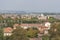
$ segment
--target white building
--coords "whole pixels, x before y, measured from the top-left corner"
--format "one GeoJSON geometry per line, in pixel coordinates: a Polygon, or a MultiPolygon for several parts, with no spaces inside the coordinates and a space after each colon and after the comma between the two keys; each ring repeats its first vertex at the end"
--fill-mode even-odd
{"type": "Polygon", "coordinates": [[[50,30],[51,24],[50,22],[46,22],[45,24],[46,28],[47,26],[49,31],[49,28],[50,30]]]}
{"type": "Polygon", "coordinates": [[[45,16],[42,14],[41,14],[36,17],[40,20],[43,19],[41,20],[46,20],[47,18],[47,16],[45,16]]]}

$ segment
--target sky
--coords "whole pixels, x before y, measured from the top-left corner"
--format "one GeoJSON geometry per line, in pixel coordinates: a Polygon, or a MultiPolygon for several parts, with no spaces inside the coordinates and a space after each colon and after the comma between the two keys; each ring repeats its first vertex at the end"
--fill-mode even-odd
{"type": "Polygon", "coordinates": [[[14,10],[21,11],[34,12],[60,12],[60,0],[0,0],[0,10],[14,10]]]}

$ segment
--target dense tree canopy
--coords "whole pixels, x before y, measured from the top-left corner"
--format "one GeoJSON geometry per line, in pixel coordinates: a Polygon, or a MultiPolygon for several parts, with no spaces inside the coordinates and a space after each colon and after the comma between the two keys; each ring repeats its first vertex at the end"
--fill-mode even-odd
{"type": "Polygon", "coordinates": [[[54,24],[53,22],[51,29],[49,31],[50,36],[50,40],[60,40],[60,22],[55,22],[54,24]]]}
{"type": "Polygon", "coordinates": [[[31,38],[37,37],[38,36],[38,32],[40,32],[36,29],[38,28],[30,28],[27,30],[27,34],[26,35],[31,38]]]}
{"type": "Polygon", "coordinates": [[[14,29],[12,36],[11,35],[10,40],[29,40],[26,35],[26,30],[22,29],[23,28],[19,28],[15,30],[14,29]]]}
{"type": "Polygon", "coordinates": [[[0,40],[3,40],[3,29],[0,28],[0,40]]]}

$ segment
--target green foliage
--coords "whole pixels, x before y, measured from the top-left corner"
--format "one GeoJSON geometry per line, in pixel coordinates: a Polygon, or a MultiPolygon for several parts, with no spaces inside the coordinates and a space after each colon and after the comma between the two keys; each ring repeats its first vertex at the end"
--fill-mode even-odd
{"type": "Polygon", "coordinates": [[[50,17],[48,20],[48,21],[53,23],[54,22],[60,22],[60,20],[53,17],[50,17]]]}
{"type": "Polygon", "coordinates": [[[50,40],[60,40],[60,23],[59,22],[55,22],[54,24],[53,22],[51,29],[49,30],[50,36],[50,40]]]}
{"type": "Polygon", "coordinates": [[[3,18],[0,14],[0,20],[4,19],[3,18]]]}
{"type": "Polygon", "coordinates": [[[10,40],[10,36],[4,36],[3,40],[10,40]]]}
{"type": "Polygon", "coordinates": [[[47,35],[43,35],[42,38],[42,40],[49,40],[49,36],[47,35]]]}
{"type": "Polygon", "coordinates": [[[27,34],[26,35],[31,38],[33,38],[38,36],[38,30],[35,28],[30,28],[27,30],[27,34]]]}
{"type": "Polygon", "coordinates": [[[0,29],[0,40],[3,40],[3,29],[0,29]]]}
{"type": "Polygon", "coordinates": [[[16,28],[18,29],[14,30],[12,36],[11,35],[10,40],[29,40],[26,35],[26,30],[25,30],[21,28],[16,28]]]}

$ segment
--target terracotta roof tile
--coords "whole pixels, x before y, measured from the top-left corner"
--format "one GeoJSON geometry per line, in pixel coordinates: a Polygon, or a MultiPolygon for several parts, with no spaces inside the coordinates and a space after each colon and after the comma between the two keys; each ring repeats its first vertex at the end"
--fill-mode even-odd
{"type": "Polygon", "coordinates": [[[6,27],[8,28],[4,28],[4,32],[12,32],[12,28],[10,27],[6,27]]]}

